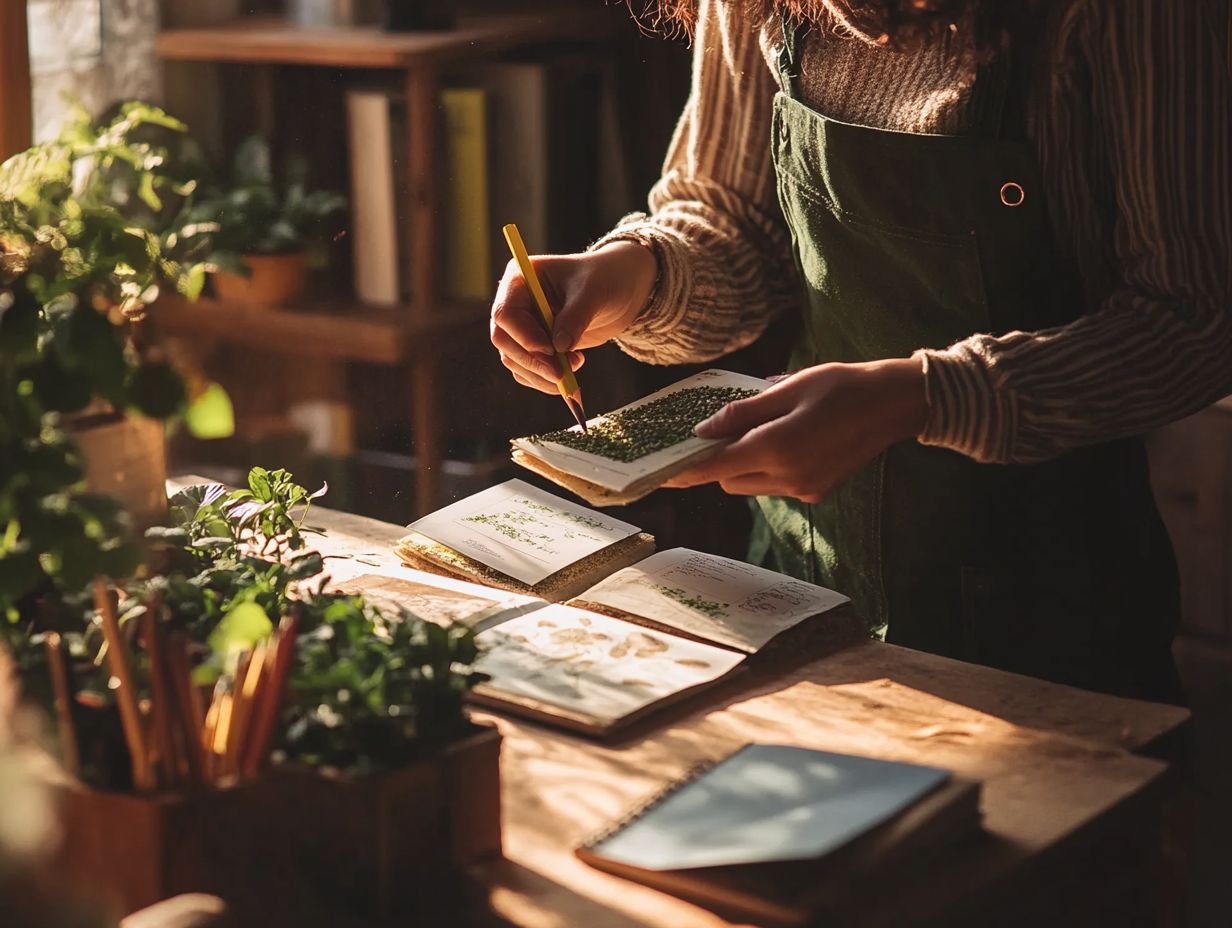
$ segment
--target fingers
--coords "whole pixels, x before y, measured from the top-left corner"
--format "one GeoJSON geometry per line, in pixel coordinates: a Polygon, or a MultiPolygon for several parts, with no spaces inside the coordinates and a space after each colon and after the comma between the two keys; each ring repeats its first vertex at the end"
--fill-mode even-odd
{"type": "MultiPolygon", "coordinates": [[[[503,365],[512,372],[518,382],[544,392],[556,392],[556,383],[561,377],[560,365],[538,309],[516,262],[510,261],[493,304],[490,325],[490,339],[500,354],[503,365]]],[[[553,273],[558,275],[568,270],[567,259],[558,257],[541,257],[533,259],[549,299],[554,307],[563,303],[553,283],[553,273]]],[[[581,324],[583,330],[592,312],[571,307],[570,317],[574,325],[581,324]]],[[[580,369],[585,360],[579,351],[568,351],[568,362],[572,370],[580,369]]]]}
{"type": "MultiPolygon", "coordinates": [[[[796,483],[784,475],[765,472],[757,472],[727,476],[717,480],[723,491],[731,495],[791,497],[806,503],[818,503],[828,495],[828,490],[796,483]]],[[[673,488],[685,488],[703,483],[716,482],[712,480],[699,480],[698,483],[687,482],[697,478],[691,470],[687,475],[680,475],[686,482],[677,483],[678,478],[664,485],[673,488]]]]}
{"type": "Polygon", "coordinates": [[[501,358],[502,364],[510,371],[516,381],[522,385],[549,394],[555,394],[559,393],[555,380],[542,377],[522,367],[502,353],[501,358]]]}
{"type": "Polygon", "coordinates": [[[527,353],[550,355],[553,350],[541,317],[534,303],[533,298],[515,262],[511,261],[499,286],[493,305],[491,317],[491,331],[494,337],[498,331],[504,332],[527,353]]]}
{"type": "Polygon", "coordinates": [[[795,396],[790,390],[772,387],[755,396],[729,403],[713,415],[696,426],[695,433],[698,437],[710,439],[729,438],[743,435],[755,428],[788,413],[795,403],[795,396]]]}
{"type": "Polygon", "coordinates": [[[514,339],[510,333],[503,328],[493,327],[491,334],[491,342],[497,349],[506,365],[512,370],[519,368],[527,374],[542,380],[554,382],[562,376],[555,354],[547,354],[528,351],[514,339]]]}
{"type": "Polygon", "coordinates": [[[767,461],[767,451],[764,442],[742,440],[733,443],[713,457],[673,477],[664,486],[676,488],[685,488],[713,482],[720,482],[743,475],[762,472],[767,461]]]}
{"type": "Polygon", "coordinates": [[[758,496],[765,496],[782,495],[782,481],[769,474],[763,472],[732,477],[719,482],[721,487],[726,493],[733,495],[758,496]]]}

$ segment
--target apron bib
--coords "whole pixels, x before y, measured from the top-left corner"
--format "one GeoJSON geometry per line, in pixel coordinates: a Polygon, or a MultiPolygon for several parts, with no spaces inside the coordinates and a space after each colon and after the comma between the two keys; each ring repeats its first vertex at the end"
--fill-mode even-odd
{"type": "MultiPolygon", "coordinates": [[[[750,559],[849,594],[876,634],[893,643],[1107,692],[1177,701],[1181,693],[1169,651],[1179,611],[1177,569],[1150,491],[1144,447],[1135,439],[1082,448],[1040,465],[983,465],[953,451],[908,441],[896,444],[815,506],[784,498],[758,498],[750,559]]],[[[1084,297],[1055,248],[1035,156],[1028,143],[1001,136],[1000,126],[1010,83],[1005,55],[976,75],[977,132],[962,137],[905,133],[841,123],[809,109],[797,98],[796,32],[785,24],[772,141],[780,204],[789,226],[803,292],[804,328],[789,369],[829,362],[857,362],[908,356],[919,347],[943,348],[974,333],[1038,329],[1071,322],[1084,297]]]]}

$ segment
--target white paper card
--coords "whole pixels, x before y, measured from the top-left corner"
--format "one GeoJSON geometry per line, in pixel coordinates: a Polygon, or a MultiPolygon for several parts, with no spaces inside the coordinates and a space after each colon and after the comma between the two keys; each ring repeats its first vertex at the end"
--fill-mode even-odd
{"type": "Polygon", "coordinates": [[[475,667],[492,678],[481,686],[494,692],[527,698],[610,723],[675,693],[716,679],[739,665],[744,655],[652,631],[635,624],[555,604],[494,626],[476,637],[484,652],[475,667]]]}
{"type": "MultiPolygon", "coordinates": [[[[557,470],[583,479],[614,491],[623,491],[642,478],[720,442],[716,440],[691,437],[679,443],[630,462],[621,462],[552,442],[533,441],[529,438],[516,438],[512,443],[514,447],[541,460],[557,470]]],[[[620,408],[616,412],[632,409],[687,388],[709,386],[720,388],[732,387],[762,391],[771,385],[768,381],[722,370],[707,370],[620,408]]],[[[602,422],[604,415],[588,420],[588,426],[602,422]]],[[[574,426],[570,431],[580,431],[580,426],[574,426]]]]}
{"type": "Polygon", "coordinates": [[[515,478],[432,513],[411,524],[408,528],[521,582],[532,585],[586,557],[639,532],[639,528],[543,491],[515,478]]]}
{"type": "Polygon", "coordinates": [[[756,652],[773,637],[809,617],[850,601],[843,594],[743,562],[680,547],[655,554],[615,573],[577,597],[587,602],[601,604],[749,653],[756,652]]]}

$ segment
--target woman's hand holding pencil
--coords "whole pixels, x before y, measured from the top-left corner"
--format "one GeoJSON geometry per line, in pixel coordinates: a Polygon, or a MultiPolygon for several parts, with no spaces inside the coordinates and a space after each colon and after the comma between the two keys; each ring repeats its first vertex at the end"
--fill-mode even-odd
{"type": "Polygon", "coordinates": [[[565,352],[571,369],[575,371],[583,364],[583,350],[603,344],[618,336],[634,322],[649,299],[657,273],[656,259],[648,248],[633,242],[616,242],[590,253],[564,256],[540,256],[529,259],[555,314],[550,337],[516,259],[509,263],[493,304],[491,319],[491,341],[500,354],[502,362],[518,383],[545,393],[557,394],[563,373],[556,352],[565,352]]]}

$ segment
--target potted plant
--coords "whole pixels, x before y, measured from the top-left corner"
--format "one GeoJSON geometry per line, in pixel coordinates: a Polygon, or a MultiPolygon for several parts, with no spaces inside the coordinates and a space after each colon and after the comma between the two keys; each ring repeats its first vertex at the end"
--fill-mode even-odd
{"type": "Polygon", "coordinates": [[[214,485],[188,488],[171,499],[172,525],[146,533],[160,553],[160,570],[124,580],[122,598],[98,581],[91,599],[49,626],[46,609],[24,609],[7,634],[28,686],[61,718],[61,754],[81,782],[62,791],[67,842],[61,870],[121,907],[134,908],[178,892],[207,891],[225,896],[241,917],[268,923],[268,894],[249,895],[254,886],[280,885],[279,914],[325,906],[368,912],[422,911],[425,900],[442,900],[466,864],[500,851],[498,733],[469,723],[462,698],[478,677],[470,667],[477,656],[473,630],[435,625],[404,611],[391,615],[354,596],[328,590],[322,557],[307,547],[305,519],[313,497],[285,472],[255,468],[241,491],[214,485]]]}
{"type": "Polygon", "coordinates": [[[260,136],[251,136],[237,148],[230,187],[215,191],[199,201],[189,213],[190,222],[216,225],[214,261],[220,265],[212,277],[215,290],[219,299],[255,305],[284,305],[294,302],[303,293],[307,264],[332,233],[331,221],[346,210],[346,199],[339,193],[308,189],[308,166],[303,156],[288,157],[282,179],[275,177],[268,143],[260,136]]]}
{"type": "Polygon", "coordinates": [[[142,320],[161,287],[171,285],[190,300],[200,293],[208,267],[208,230],[201,225],[161,233],[118,210],[112,200],[125,185],[135,193],[131,204],[157,216],[177,198],[183,204],[192,187],[164,173],[164,151],[133,136],[151,125],[169,133],[183,133],[183,125],[155,107],[126,104],[111,120],[95,126],[83,112],[70,119],[57,139],[23,152],[0,165],[0,337],[5,341],[0,364],[0,454],[21,479],[32,479],[45,491],[74,485],[82,475],[92,491],[118,495],[134,518],[147,524],[160,518],[164,505],[163,421],[184,412],[195,433],[208,436],[227,432],[229,409],[216,386],[207,384],[191,404],[182,380],[145,333],[142,320]],[[58,448],[60,469],[35,476],[23,456],[50,454],[58,448]]]}

